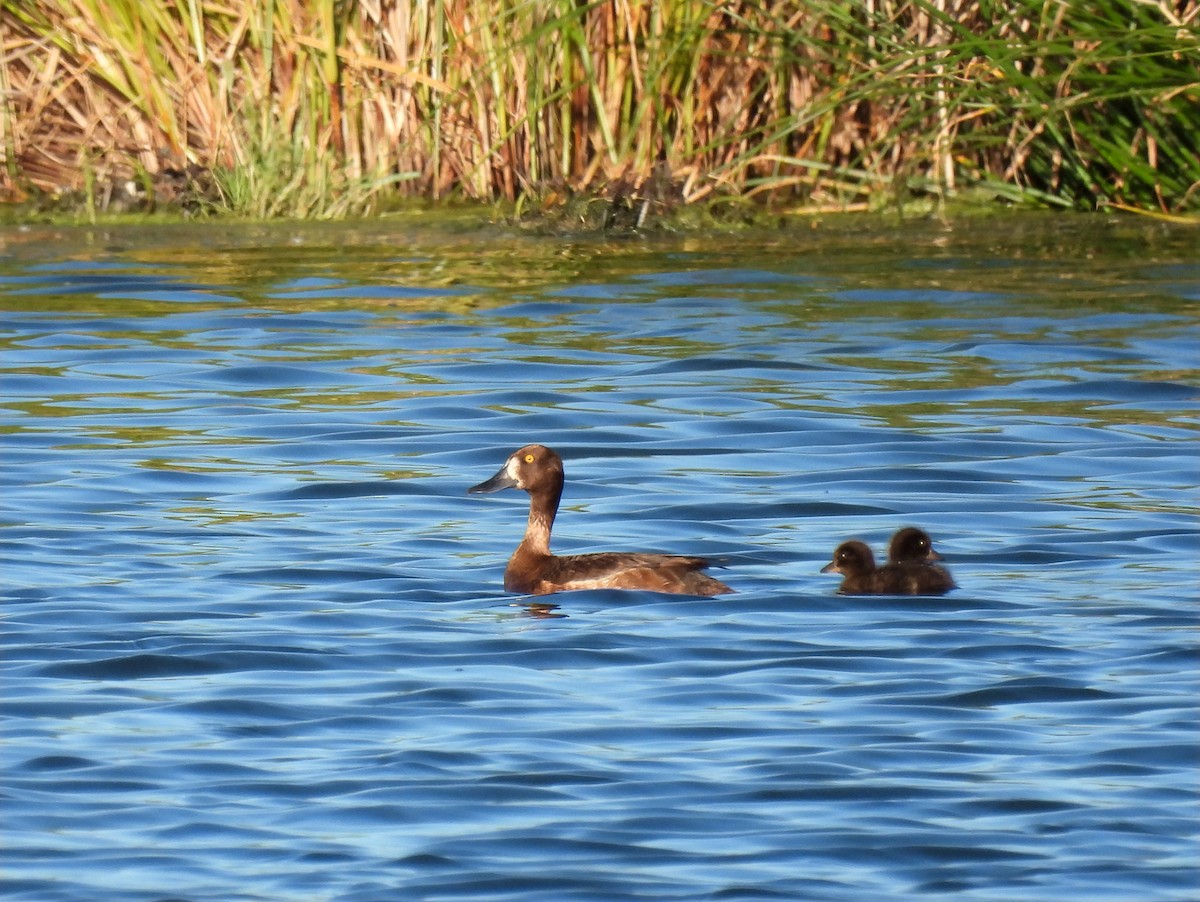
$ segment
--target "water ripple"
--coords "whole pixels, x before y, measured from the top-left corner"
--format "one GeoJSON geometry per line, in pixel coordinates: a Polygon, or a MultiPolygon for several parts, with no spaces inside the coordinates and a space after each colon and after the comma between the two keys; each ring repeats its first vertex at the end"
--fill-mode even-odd
{"type": "Polygon", "coordinates": [[[800,241],[730,238],[571,244],[475,235],[397,236],[394,224],[130,230],[97,243],[60,230],[34,241],[0,231],[0,296],[5,302],[2,508],[6,898],[34,902],[116,897],[133,902],[442,899],[907,899],[934,893],[961,899],[1190,900],[1195,896],[1196,758],[1197,340],[1195,248],[1160,225],[1103,239],[1059,219],[1025,223],[1016,249],[987,228],[910,225],[885,237],[815,229],[800,241]],[[710,555],[737,593],[710,600],[598,589],[531,600],[504,593],[501,573],[526,524],[523,494],[465,495],[529,440],[562,451],[569,476],[554,536],[560,551],[638,548],[710,555]],[[892,531],[909,522],[928,528],[961,588],[943,597],[843,597],[822,567],[843,538],[863,538],[881,554],[892,531]]]}

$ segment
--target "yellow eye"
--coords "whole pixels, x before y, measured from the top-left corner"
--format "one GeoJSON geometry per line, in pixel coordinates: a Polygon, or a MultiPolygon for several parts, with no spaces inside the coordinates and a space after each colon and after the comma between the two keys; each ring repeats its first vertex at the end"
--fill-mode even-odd
{"type": "Polygon", "coordinates": [[[526,463],[531,463],[535,461],[535,456],[531,453],[525,455],[524,459],[526,463]]]}

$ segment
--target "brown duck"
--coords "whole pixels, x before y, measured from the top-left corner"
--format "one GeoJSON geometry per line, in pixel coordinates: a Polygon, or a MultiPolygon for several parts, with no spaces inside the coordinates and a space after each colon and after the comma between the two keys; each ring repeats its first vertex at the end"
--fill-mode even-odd
{"type": "Polygon", "coordinates": [[[539,595],[571,590],[601,588],[644,590],[701,596],[713,596],[734,591],[723,583],[701,572],[709,563],[706,558],[660,554],[608,552],[560,556],[551,553],[549,543],[564,484],[564,472],[561,458],[554,450],[532,443],[513,453],[498,472],[488,480],[468,489],[468,493],[490,493],[513,487],[522,489],[530,495],[530,511],[525,535],[506,566],[504,588],[511,592],[539,595]]]}

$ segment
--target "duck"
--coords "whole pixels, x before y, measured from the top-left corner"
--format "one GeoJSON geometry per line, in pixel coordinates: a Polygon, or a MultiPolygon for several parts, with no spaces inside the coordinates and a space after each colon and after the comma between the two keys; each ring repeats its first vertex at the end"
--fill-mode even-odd
{"type": "Polygon", "coordinates": [[[524,537],[508,562],[504,576],[504,587],[508,592],[541,595],[565,591],[603,588],[652,591],[708,597],[734,592],[729,586],[702,572],[710,563],[705,557],[648,553],[606,552],[557,556],[549,550],[551,531],[557,513],[564,485],[564,469],[561,455],[544,445],[529,444],[512,453],[492,477],[468,489],[468,494],[492,493],[509,488],[522,489],[530,495],[529,517],[524,537]]]}
{"type": "Polygon", "coordinates": [[[844,577],[837,593],[845,595],[941,595],[956,587],[947,570],[929,561],[941,559],[934,550],[927,534],[914,527],[905,527],[894,535],[889,546],[889,561],[885,566],[877,568],[872,550],[862,541],[852,540],[840,544],[835,551],[831,562],[821,569],[822,573],[836,572],[844,577]]]}
{"type": "Polygon", "coordinates": [[[887,566],[882,569],[898,568],[904,576],[903,582],[914,590],[904,594],[939,595],[957,587],[948,570],[938,563],[944,559],[933,547],[931,537],[921,528],[909,526],[897,531],[890,540],[887,566]]]}

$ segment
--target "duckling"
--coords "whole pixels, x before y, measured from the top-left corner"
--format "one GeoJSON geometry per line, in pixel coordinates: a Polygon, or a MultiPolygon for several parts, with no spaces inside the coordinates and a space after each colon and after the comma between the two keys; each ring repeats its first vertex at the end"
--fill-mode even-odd
{"type": "Polygon", "coordinates": [[[844,578],[838,590],[839,594],[852,595],[862,595],[879,594],[876,587],[878,571],[871,549],[862,541],[853,540],[841,543],[835,550],[832,561],[821,569],[822,573],[840,573],[844,578]]]}
{"type": "Polygon", "coordinates": [[[903,594],[924,595],[939,595],[957,587],[948,570],[937,562],[942,560],[942,556],[933,548],[929,535],[921,529],[909,526],[898,530],[889,542],[888,563],[884,569],[898,568],[903,575],[901,582],[907,588],[903,594]]]}

